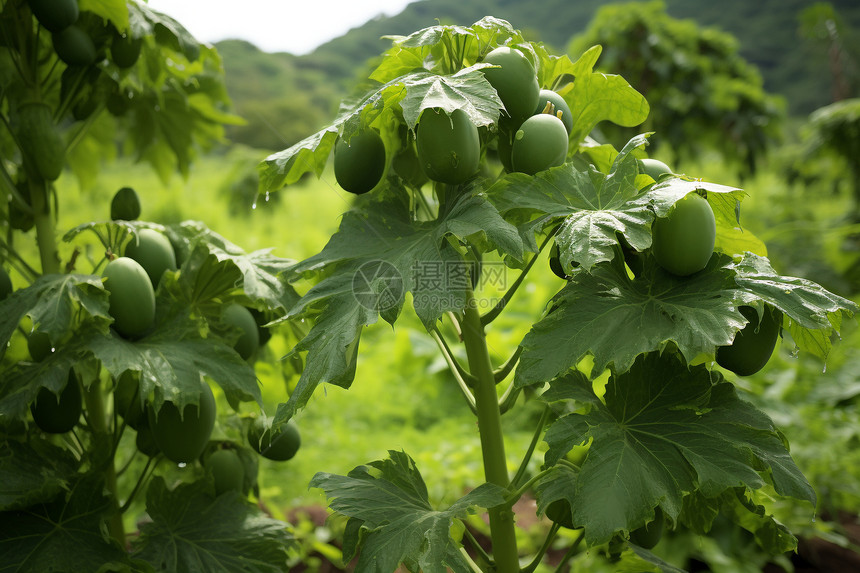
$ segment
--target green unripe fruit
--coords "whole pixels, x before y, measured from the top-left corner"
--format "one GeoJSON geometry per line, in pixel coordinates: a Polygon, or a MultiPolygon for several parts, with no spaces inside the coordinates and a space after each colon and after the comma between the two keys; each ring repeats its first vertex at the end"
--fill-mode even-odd
{"type": "Polygon", "coordinates": [[[273,436],[268,418],[261,417],[256,419],[249,429],[248,434],[248,439],[253,449],[266,458],[277,461],[286,461],[293,458],[297,452],[301,444],[299,431],[293,423],[283,424],[273,436]]]}
{"type": "Polygon", "coordinates": [[[756,310],[749,306],[742,306],[738,309],[749,322],[744,328],[737,333],[731,345],[718,348],[716,352],[716,360],[719,365],[741,376],[748,376],[754,374],[763,368],[773,353],[781,329],[782,319],[782,311],[766,304],[760,321],[756,310]]]}
{"type": "Polygon", "coordinates": [[[128,426],[139,430],[141,426],[146,423],[144,410],[142,405],[139,388],[139,381],[136,374],[129,371],[122,373],[117,381],[116,387],[114,391],[114,406],[117,413],[122,416],[128,426]]]}
{"type": "Polygon", "coordinates": [[[213,477],[215,488],[216,496],[220,496],[223,493],[231,490],[239,492],[242,492],[244,483],[244,465],[236,452],[231,449],[219,449],[210,454],[206,461],[206,467],[213,477]]]}
{"type": "Polygon", "coordinates": [[[253,356],[259,346],[259,334],[257,324],[251,312],[245,307],[236,303],[231,303],[223,310],[222,317],[222,321],[229,325],[240,329],[242,333],[239,338],[234,344],[234,348],[241,357],[246,360],[253,356]]]}
{"type": "Polygon", "coordinates": [[[552,521],[567,529],[575,529],[572,518],[572,514],[570,504],[564,499],[559,499],[550,503],[545,510],[545,515],[552,521]]]}
{"type": "Polygon", "coordinates": [[[42,331],[32,331],[27,340],[28,349],[31,357],[33,358],[34,362],[41,362],[53,352],[53,345],[49,335],[42,331]]]}
{"type": "Polygon", "coordinates": [[[630,541],[635,544],[646,549],[652,549],[660,540],[663,534],[665,518],[660,506],[655,508],[655,519],[643,526],[635,530],[630,533],[630,541]]]}
{"type": "MultiPolygon", "coordinates": [[[[569,279],[570,277],[564,270],[560,260],[560,249],[557,243],[554,243],[550,251],[549,260],[549,264],[550,268],[555,275],[562,279],[569,279]]],[[[579,263],[575,261],[572,261],[572,268],[578,267],[579,263]]]]}
{"type": "Polygon", "coordinates": [[[172,244],[164,234],[152,229],[140,229],[137,235],[125,248],[125,256],[137,261],[143,268],[148,276],[154,289],[158,286],[164,271],[177,269],[176,259],[172,244]]]}
{"type": "Polygon", "coordinates": [[[111,58],[115,65],[120,68],[130,68],[138,61],[142,47],[142,38],[134,38],[130,31],[123,34],[117,33],[113,38],[110,48],[111,58]]]}
{"type": "Polygon", "coordinates": [[[53,33],[52,38],[53,46],[59,58],[69,66],[78,66],[83,67],[88,66],[94,63],[96,59],[96,48],[90,36],[82,29],[74,24],[60,31],[53,33]]]}
{"type": "Polygon", "coordinates": [[[4,300],[8,296],[13,292],[13,286],[11,280],[11,278],[7,272],[3,267],[0,267],[0,301],[4,300]]]}
{"type": "Polygon", "coordinates": [[[695,193],[691,193],[676,202],[667,215],[656,219],[652,226],[652,251],[659,265],[669,272],[678,276],[687,276],[704,269],[713,254],[716,236],[716,229],[714,213],[707,200],[695,193]]]}
{"type": "Polygon", "coordinates": [[[543,113],[548,103],[552,104],[554,110],[553,115],[557,115],[557,112],[561,112],[561,120],[566,130],[568,135],[572,132],[573,120],[571,111],[567,103],[562,96],[554,91],[546,89],[541,89],[539,93],[538,104],[533,114],[538,114],[543,113]]]}
{"type": "Polygon", "coordinates": [[[493,50],[485,56],[483,62],[501,67],[493,68],[483,68],[482,70],[487,80],[496,90],[510,118],[519,123],[532,115],[537,107],[540,89],[533,64],[519,50],[508,47],[500,47],[493,50]]]}
{"type": "Polygon", "coordinates": [[[198,458],[206,447],[214,427],[216,416],[216,406],[214,396],[208,384],[202,381],[198,405],[187,404],[181,413],[173,402],[165,401],[157,414],[152,407],[148,408],[148,420],[157,446],[167,458],[177,463],[188,463],[198,458]]]}
{"type": "Polygon", "coordinates": [[[514,136],[511,153],[511,163],[513,170],[531,175],[552,167],[562,165],[566,158],[568,150],[568,135],[564,125],[558,117],[547,114],[538,114],[526,119],[514,136]]]}
{"type": "Polygon", "coordinates": [[[52,32],[58,32],[72,25],[78,20],[79,14],[79,8],[77,0],[27,0],[33,14],[41,25],[46,29],[52,32]]]}
{"type": "Polygon", "coordinates": [[[127,187],[123,187],[117,191],[112,199],[110,209],[110,215],[112,220],[135,220],[139,218],[141,213],[141,206],[139,196],[133,188],[127,187]]]}
{"type": "Polygon", "coordinates": [[[396,154],[392,162],[392,166],[396,174],[402,178],[406,183],[416,188],[420,188],[428,179],[426,175],[421,167],[415,144],[410,139],[406,147],[396,154]]]}
{"type": "Polygon", "coordinates": [[[155,441],[152,430],[149,426],[147,417],[143,417],[141,422],[136,429],[137,433],[135,443],[136,446],[139,451],[148,457],[153,457],[159,454],[161,451],[155,441]]]}
{"type": "Polygon", "coordinates": [[[74,372],[70,369],[66,385],[58,395],[44,387],[40,389],[35,400],[30,407],[36,425],[44,432],[60,434],[68,432],[78,423],[82,410],[82,397],[80,388],[74,372]]]}
{"type": "Polygon", "coordinates": [[[424,109],[419,119],[416,140],[417,152],[420,164],[428,178],[434,181],[451,184],[463,183],[477,172],[480,160],[480,142],[477,128],[464,111],[458,109],[449,115],[440,109],[424,109]]]}
{"type": "Polygon", "coordinates": [[[103,274],[105,278],[104,286],[110,293],[110,301],[109,312],[114,319],[113,327],[123,336],[133,338],[142,336],[153,326],[155,315],[155,296],[151,281],[145,270],[139,263],[128,257],[120,257],[108,263],[103,274]]]}
{"type": "Polygon", "coordinates": [[[657,180],[662,174],[672,174],[672,170],[664,163],[658,160],[650,158],[646,158],[639,161],[640,172],[650,176],[652,179],[657,180]]]}
{"type": "Polygon", "coordinates": [[[24,163],[32,165],[42,179],[50,181],[56,180],[62,172],[65,162],[65,145],[60,133],[53,120],[51,108],[46,104],[38,102],[29,102],[18,108],[15,118],[14,131],[24,159],[24,163]]]}
{"type": "Polygon", "coordinates": [[[346,191],[356,194],[363,194],[374,188],[379,182],[384,171],[386,158],[384,144],[379,134],[374,129],[368,129],[353,136],[348,142],[338,138],[334,153],[334,171],[337,182],[346,191]]]}

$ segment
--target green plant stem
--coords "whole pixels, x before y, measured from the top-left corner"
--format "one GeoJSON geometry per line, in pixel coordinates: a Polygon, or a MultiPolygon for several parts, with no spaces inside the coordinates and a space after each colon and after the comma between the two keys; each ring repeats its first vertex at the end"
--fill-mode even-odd
{"type": "Polygon", "coordinates": [[[561,561],[556,568],[556,572],[559,573],[563,570],[564,567],[570,559],[574,556],[579,545],[582,541],[584,537],[584,533],[581,533],[579,537],[576,540],[571,546],[561,561]]]}
{"type": "Polygon", "coordinates": [[[158,456],[155,457],[150,457],[147,461],[145,466],[141,473],[139,478],[128,498],[120,509],[120,514],[125,513],[130,507],[136,495],[147,478],[151,468],[153,471],[155,466],[151,467],[152,463],[158,461],[158,456]]]}
{"type": "MultiPolygon", "coordinates": [[[[111,454],[113,435],[108,426],[106,408],[101,380],[97,378],[84,393],[90,426],[95,444],[111,454]]],[[[104,460],[100,460],[105,478],[105,486],[111,494],[113,508],[107,523],[109,534],[124,547],[126,542],[123,521],[118,502],[118,496],[117,479],[113,456],[111,455],[104,460]]]]}
{"type": "MultiPolygon", "coordinates": [[[[476,402],[479,432],[481,441],[485,476],[487,481],[507,489],[509,482],[500,413],[493,369],[480,316],[477,310],[473,292],[468,288],[463,323],[463,338],[468,355],[470,372],[475,379],[474,391],[476,402]]],[[[496,571],[500,573],[519,573],[519,561],[514,523],[514,514],[506,504],[488,509],[496,571]]]]}
{"type": "Polygon", "coordinates": [[[486,552],[478,541],[474,536],[469,530],[467,526],[464,532],[464,536],[469,540],[470,544],[476,553],[487,563],[492,564],[494,559],[488,554],[486,552]]]}
{"type": "Polygon", "coordinates": [[[513,355],[498,369],[494,372],[494,376],[497,383],[502,382],[510,373],[516,365],[523,351],[523,347],[519,345],[513,355]]]}
{"type": "Polygon", "coordinates": [[[48,184],[43,181],[30,180],[30,191],[37,238],[43,274],[56,274],[60,272],[60,260],[56,243],[54,220],[52,216],[48,199],[48,184]]]}
{"type": "Polygon", "coordinates": [[[511,482],[511,488],[520,488],[520,483],[526,473],[528,465],[538,442],[551,412],[549,405],[546,405],[543,411],[532,438],[529,446],[526,452],[518,470],[511,482]]]}
{"type": "Polygon", "coordinates": [[[436,342],[457,382],[460,389],[473,413],[477,414],[475,399],[464,376],[468,376],[469,379],[474,380],[469,374],[464,372],[450,352],[450,350],[438,330],[435,329],[429,332],[436,342]]]}
{"type": "Polygon", "coordinates": [[[478,565],[474,562],[468,554],[465,548],[461,547],[460,550],[461,554],[467,562],[469,566],[474,573],[482,573],[482,571],[478,565]]]}
{"type": "Polygon", "coordinates": [[[553,523],[541,547],[530,564],[522,569],[521,573],[532,573],[536,570],[550,546],[555,538],[560,527],[559,523],[553,523]]]}

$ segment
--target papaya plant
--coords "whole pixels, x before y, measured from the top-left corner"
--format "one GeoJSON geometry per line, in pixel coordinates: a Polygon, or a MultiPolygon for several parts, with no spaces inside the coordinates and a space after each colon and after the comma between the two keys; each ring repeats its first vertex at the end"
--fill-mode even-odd
{"type": "Polygon", "coordinates": [[[306,319],[312,326],[287,357],[301,357],[305,365],[295,390],[266,427],[277,433],[327,383],[346,388],[374,371],[357,367],[362,331],[381,319],[391,324],[413,312],[449,367],[451,387],[475,414],[485,477],[452,504],[430,501],[425,479],[411,455],[400,450],[341,475],[319,471],[309,485],[324,490],[333,511],[347,518],[343,542],[345,563],[356,557],[359,571],[535,571],[562,527],[576,529],[559,570],[585,547],[624,562],[628,570],[680,570],[660,557],[660,538],[684,529],[705,535],[719,517],[749,531],[765,553],[776,555],[796,547],[796,538],[769,511],[769,497],[799,499],[814,515],[815,492],[791,457],[789,447],[774,422],[743,397],[726,351],[743,337],[744,364],[766,362],[772,349],[770,331],[798,349],[825,358],[844,321],[857,313],[857,305],[806,279],[779,275],[767,259],[764,244],[740,225],[741,189],[679,173],[646,157],[650,133],[637,134],[619,148],[590,137],[599,125],[639,126],[649,117],[649,102],[621,76],[594,71],[603,47],[595,44],[575,59],[551,54],[542,44],[528,41],[508,22],[488,16],[470,26],[437,25],[395,38],[370,76],[372,88],[345,101],[331,125],[260,162],[261,192],[275,192],[310,172],[322,177],[332,150],[365,132],[379,133],[388,163],[381,179],[355,201],[322,251],[290,267],[289,274],[312,283],[279,320],[306,319]],[[528,494],[555,523],[535,555],[521,555],[515,527],[517,502],[528,494]],[[535,264],[547,249],[559,289],[529,323],[521,323],[529,302],[527,279],[540,280],[535,264]],[[509,457],[505,414],[528,404],[541,409],[529,447],[509,457]],[[491,541],[489,550],[461,523],[475,513],[486,513],[491,541]],[[422,178],[396,166],[415,141],[422,178]],[[519,342],[501,351],[496,329],[519,332],[519,342]],[[765,341],[748,344],[750,325],[769,322],[765,341]],[[503,285],[485,283],[492,264],[514,278],[503,285]],[[525,170],[512,152],[534,138],[525,170]],[[542,112],[549,129],[527,133],[527,124],[542,112]],[[567,132],[566,149],[556,161],[558,134],[567,132]],[[552,90],[565,104],[559,106],[541,90],[552,90]]]}
{"type": "Polygon", "coordinates": [[[134,0],[5,0],[0,3],[0,229],[0,519],[0,561],[5,571],[283,571],[293,539],[286,523],[266,516],[248,496],[258,496],[256,444],[246,437],[257,419],[266,417],[254,365],[261,356],[260,317],[282,317],[299,297],[283,277],[293,261],[273,256],[266,250],[248,253],[197,221],[165,226],[147,218],[133,181],[118,191],[99,219],[60,231],[56,217],[67,201],[57,191],[56,181],[73,175],[86,184],[98,176],[98,162],[121,142],[125,151],[150,164],[163,178],[188,171],[195,154],[213,145],[232,121],[218,52],[194,39],[178,22],[134,0]]]}

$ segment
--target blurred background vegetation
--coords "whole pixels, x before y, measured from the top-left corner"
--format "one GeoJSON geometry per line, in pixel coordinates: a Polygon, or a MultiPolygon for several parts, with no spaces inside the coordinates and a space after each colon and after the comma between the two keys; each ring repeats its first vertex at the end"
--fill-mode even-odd
{"type": "MultiPolygon", "coordinates": [[[[599,136],[618,143],[638,131],[656,131],[649,152],[686,174],[721,183],[741,186],[750,194],[741,207],[741,224],[766,242],[774,267],[780,274],[807,277],[843,296],[860,300],[860,29],[860,3],[850,0],[817,3],[801,0],[676,0],[624,3],[589,0],[546,0],[538,5],[510,0],[422,0],[409,5],[400,15],[375,19],[304,56],[265,53],[245,41],[226,40],[215,45],[225,65],[227,89],[242,125],[228,126],[228,141],[196,161],[186,178],[161,179],[149,169],[121,155],[84,187],[70,177],[60,179],[58,192],[65,202],[58,228],[69,229],[84,221],[106,218],[111,195],[128,184],[141,194],[144,219],[165,223],[197,218],[249,251],[272,246],[276,255],[300,260],[322,249],[350,202],[329,171],[283,192],[258,195],[256,166],[268,153],[288,147],[331,122],[341,101],[391,43],[381,36],[407,33],[438,23],[470,24],[488,14],[508,20],[531,40],[543,41],[554,54],[569,53],[574,60],[584,48],[599,42],[605,47],[598,67],[623,76],[649,99],[653,112],[646,125],[628,131],[604,125],[599,136]]],[[[378,324],[363,336],[356,383],[349,392],[326,386],[297,417],[304,443],[300,454],[287,464],[261,461],[261,499],[272,515],[292,521],[303,546],[293,571],[335,571],[339,555],[335,539],[343,523],[325,520],[324,499],[306,485],[317,470],[345,474],[355,466],[385,456],[386,449],[403,449],[415,458],[435,501],[451,500],[483,478],[473,417],[445,374],[444,363],[414,317],[405,317],[396,330],[378,324]]],[[[860,538],[856,516],[860,508],[860,332],[850,324],[826,365],[783,344],[768,366],[754,377],[734,380],[750,399],[769,412],[785,433],[797,462],[818,491],[820,506],[815,511],[776,500],[759,500],[801,538],[800,554],[773,559],[764,556],[741,530],[715,531],[710,537],[692,539],[686,534],[668,535],[655,551],[692,571],[860,571],[860,538]]],[[[515,347],[559,285],[545,264],[537,265],[532,285],[489,333],[489,343],[502,361],[515,347]]],[[[270,414],[287,397],[296,374],[278,359],[287,351],[290,337],[275,335],[257,369],[270,414]]],[[[505,416],[511,469],[516,468],[537,414],[527,405],[505,416]]],[[[546,521],[520,520],[524,549],[541,543],[546,521]]],[[[573,571],[613,571],[596,550],[573,561],[573,571]]],[[[572,539],[561,535],[560,546],[572,539]]]]}

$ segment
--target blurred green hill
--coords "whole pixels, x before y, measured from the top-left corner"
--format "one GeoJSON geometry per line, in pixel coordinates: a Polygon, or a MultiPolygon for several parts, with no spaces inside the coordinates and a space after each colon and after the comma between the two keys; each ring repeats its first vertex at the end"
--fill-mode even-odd
{"type": "MultiPolygon", "coordinates": [[[[232,141],[272,150],[283,149],[312,133],[331,120],[346,89],[368,74],[368,61],[383,52],[391,43],[382,36],[408,34],[415,30],[439,23],[470,24],[488,14],[508,20],[529,39],[543,41],[554,53],[564,53],[571,39],[586,28],[597,8],[610,2],[603,0],[545,0],[538,4],[512,0],[420,0],[410,4],[399,14],[389,17],[378,17],[319,47],[310,54],[299,56],[286,53],[266,54],[245,41],[230,40],[217,43],[227,73],[227,86],[238,114],[247,120],[247,125],[233,128],[229,135],[232,141]]],[[[668,13],[674,18],[693,19],[701,26],[716,27],[739,38],[742,56],[760,69],[766,90],[785,97],[790,115],[804,115],[831,102],[831,74],[826,50],[802,37],[798,17],[801,11],[816,3],[810,0],[665,0],[668,13]]],[[[832,0],[831,4],[844,21],[846,30],[860,30],[860,4],[855,0],[832,0]]],[[[856,35],[841,40],[856,52],[860,41],[856,35]]]]}

